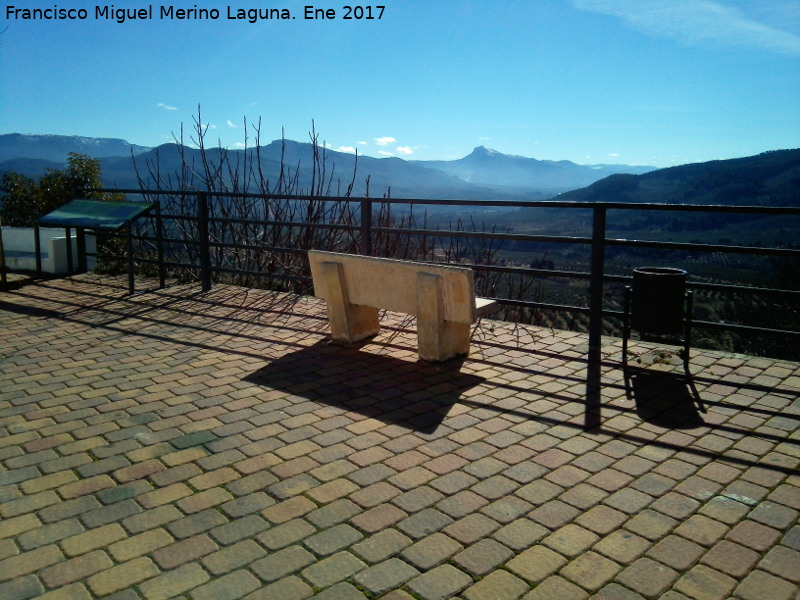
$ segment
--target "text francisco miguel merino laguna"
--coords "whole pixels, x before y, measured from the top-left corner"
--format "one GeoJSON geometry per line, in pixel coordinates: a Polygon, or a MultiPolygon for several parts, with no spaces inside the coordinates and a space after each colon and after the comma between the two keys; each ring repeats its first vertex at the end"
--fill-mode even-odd
{"type": "MultiPolygon", "coordinates": [[[[216,20],[222,18],[234,20],[244,20],[254,23],[260,20],[278,19],[283,20],[296,18],[288,8],[236,8],[228,6],[221,11],[216,8],[199,8],[196,4],[191,8],[179,8],[173,5],[148,5],[140,8],[120,7],[113,5],[97,5],[92,8],[64,8],[57,5],[46,8],[23,8],[10,5],[6,5],[5,14],[7,20],[73,20],[105,20],[120,23],[133,20],[216,20]]],[[[335,18],[331,9],[323,11],[312,6],[305,6],[302,18],[306,19],[325,18],[335,18]]]]}

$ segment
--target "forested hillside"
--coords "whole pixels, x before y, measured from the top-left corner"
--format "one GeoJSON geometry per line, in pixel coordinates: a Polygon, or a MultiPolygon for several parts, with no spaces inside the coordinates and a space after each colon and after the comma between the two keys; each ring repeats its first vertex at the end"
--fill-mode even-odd
{"type": "Polygon", "coordinates": [[[559,199],[579,201],[635,202],[639,203],[706,204],[770,206],[800,206],[800,149],[771,151],[750,157],[685,165],[653,171],[642,175],[619,174],[610,176],[585,188],[562,194],[559,199]]]}

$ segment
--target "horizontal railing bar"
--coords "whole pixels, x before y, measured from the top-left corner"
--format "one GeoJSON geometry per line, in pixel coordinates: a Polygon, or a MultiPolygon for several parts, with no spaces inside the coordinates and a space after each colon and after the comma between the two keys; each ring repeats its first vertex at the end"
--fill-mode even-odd
{"type": "Polygon", "coordinates": [[[706,328],[745,333],[761,333],[773,335],[784,335],[797,338],[800,338],[800,331],[786,330],[754,326],[732,323],[717,322],[693,320],[692,322],[693,326],[706,327],[706,328]]]}
{"type": "Polygon", "coordinates": [[[336,223],[326,223],[322,222],[318,223],[285,221],[264,221],[252,219],[236,219],[221,217],[209,217],[208,221],[225,224],[246,224],[256,226],[262,225],[265,226],[278,226],[292,228],[315,228],[328,229],[359,230],[359,226],[336,223]]]}
{"type": "MultiPolygon", "coordinates": [[[[712,329],[745,333],[759,333],[782,336],[787,335],[793,337],[800,337],[800,331],[775,329],[732,323],[706,321],[693,319],[692,324],[693,327],[702,327],[712,329]]],[[[609,317],[624,318],[624,313],[621,311],[603,310],[603,315],[609,317]]]]}
{"type": "MultiPolygon", "coordinates": [[[[211,267],[214,272],[222,272],[251,275],[265,278],[274,277],[289,278],[304,282],[311,283],[312,279],[308,277],[288,275],[283,275],[279,273],[268,273],[236,269],[225,267],[211,267]]],[[[199,270],[199,266],[195,264],[182,263],[165,261],[165,266],[199,270]]],[[[158,259],[144,258],[137,258],[136,262],[147,264],[159,264],[158,259]]],[[[126,257],[117,255],[112,255],[109,257],[121,259],[126,257]]]]}
{"type": "MultiPolygon", "coordinates": [[[[715,245],[618,239],[605,239],[606,244],[619,247],[645,247],[676,251],[685,251],[702,252],[708,254],[722,253],[741,254],[753,254],[771,256],[800,257],[800,250],[794,249],[715,245]]],[[[379,233],[388,233],[443,238],[451,237],[458,238],[491,239],[546,243],[591,244],[591,238],[567,236],[548,236],[521,234],[506,234],[500,233],[418,229],[381,228],[377,227],[372,230],[379,233]]],[[[353,226],[330,224],[286,223],[287,227],[314,228],[349,231],[357,231],[359,227],[353,226]]],[[[179,242],[183,240],[163,238],[165,242],[179,242]]],[[[195,240],[184,240],[189,243],[199,243],[195,240]]],[[[209,221],[221,221],[218,219],[209,219],[209,221]]],[[[250,221],[253,225],[259,223],[250,221]]],[[[141,238],[151,240],[155,238],[141,238]]]]}
{"type": "Polygon", "coordinates": [[[270,252],[276,252],[303,255],[307,253],[307,251],[302,249],[267,246],[260,246],[244,244],[235,244],[219,242],[209,242],[209,246],[213,248],[229,248],[247,250],[258,250],[270,252]]]}
{"type": "Polygon", "coordinates": [[[221,273],[226,273],[250,275],[255,277],[281,279],[301,282],[304,283],[312,283],[312,279],[307,277],[282,273],[267,273],[252,271],[235,269],[226,267],[217,267],[212,270],[221,273]]]}
{"type": "Polygon", "coordinates": [[[519,267],[507,267],[491,265],[472,264],[467,265],[477,271],[517,274],[534,276],[582,279],[589,279],[590,273],[586,272],[555,270],[519,267]]]}
{"type": "Polygon", "coordinates": [[[572,312],[585,314],[589,314],[590,310],[588,307],[581,307],[566,305],[553,304],[531,301],[518,300],[502,298],[488,298],[497,302],[502,305],[519,307],[540,308],[547,310],[557,311],[572,312]]]}
{"type": "Polygon", "coordinates": [[[453,199],[445,200],[414,198],[358,198],[350,196],[328,196],[267,194],[244,192],[233,192],[190,190],[151,190],[133,189],[87,188],[85,192],[117,193],[143,195],[197,196],[240,198],[289,200],[356,203],[365,202],[387,204],[461,206],[484,206],[518,208],[575,208],[592,209],[596,207],[614,210],[650,210],[735,213],[791,215],[800,216],[800,207],[791,206],[771,207],[747,205],[742,206],[690,204],[603,202],[545,200],[537,201],[479,200],[453,199]]]}
{"type": "Polygon", "coordinates": [[[388,227],[373,227],[372,231],[378,233],[390,233],[431,237],[454,237],[484,239],[496,239],[500,240],[557,243],[591,244],[591,238],[585,237],[561,236],[550,236],[527,234],[515,234],[491,232],[480,232],[457,230],[444,230],[392,228],[388,227]]]}
{"type": "MultiPolygon", "coordinates": [[[[306,254],[307,250],[293,248],[270,246],[246,244],[240,244],[208,241],[209,247],[256,250],[297,254],[306,254]]],[[[200,244],[199,240],[162,238],[162,242],[167,243],[186,244],[195,246],[200,244]]],[[[133,240],[155,242],[159,239],[151,236],[133,236],[133,240]]]]}
{"type": "MultiPolygon", "coordinates": [[[[641,247],[708,252],[741,253],[786,256],[800,256],[800,250],[792,249],[751,247],[714,244],[681,243],[650,240],[636,240],[621,238],[605,238],[605,244],[614,246],[641,247]]],[[[373,227],[374,232],[414,235],[433,235],[457,237],[492,238],[520,241],[564,243],[591,243],[591,238],[576,236],[545,236],[533,234],[514,234],[495,232],[472,232],[461,230],[435,230],[414,228],[373,227]]],[[[774,208],[778,214],[800,214],[800,208],[788,207],[763,207],[741,206],[731,207],[716,205],[684,205],[601,203],[561,203],[550,201],[540,201],[524,205],[554,206],[560,205],[576,208],[590,208],[600,205],[613,208],[624,206],[627,210],[647,210],[657,208],[665,210],[697,211],[710,208],[715,212],[759,212],[774,208]]],[[[263,221],[225,217],[209,217],[209,222],[258,224],[299,227],[338,228],[345,230],[357,230],[359,226],[339,224],[280,221],[263,221]]],[[[466,202],[483,202],[485,201],[435,200],[426,200],[430,204],[456,205],[466,202]]],[[[168,214],[163,214],[161,218],[168,219],[193,220],[197,217],[168,214]]],[[[265,198],[260,195],[243,195],[248,197],[265,198]]],[[[380,201],[395,202],[399,199],[387,199],[380,201]]],[[[209,195],[222,196],[227,194],[210,193],[209,195]]],[[[315,198],[317,197],[297,196],[297,198],[315,198]]],[[[352,203],[358,200],[349,199],[352,203]]]]}
{"type": "MultiPolygon", "coordinates": [[[[693,326],[719,330],[746,333],[755,333],[780,336],[787,336],[800,338],[800,331],[773,329],[732,323],[714,322],[702,320],[692,320],[693,326]]],[[[583,307],[499,298],[490,298],[502,305],[509,306],[535,308],[552,311],[558,311],[582,314],[589,314],[590,310],[588,307],[583,307]]],[[[212,267],[212,271],[220,273],[226,273],[250,275],[263,278],[275,278],[293,280],[311,284],[312,279],[308,277],[276,273],[267,273],[223,267],[212,267]]],[[[198,269],[198,265],[165,261],[165,266],[191,269],[198,269]]],[[[603,310],[603,317],[609,317],[624,318],[624,313],[620,311],[603,310]]],[[[158,259],[138,258],[136,262],[148,264],[158,264],[158,259]]],[[[108,255],[113,259],[125,259],[124,255],[108,255]]]]}
{"type": "MultiPolygon", "coordinates": [[[[687,288],[697,290],[728,292],[785,297],[790,300],[800,298],[800,290],[791,290],[770,288],[695,282],[688,281],[687,288]]],[[[492,265],[469,264],[470,267],[478,271],[517,274],[533,276],[581,279],[590,279],[590,273],[586,272],[543,269],[520,267],[508,267],[492,265]]],[[[214,247],[300,254],[305,254],[305,250],[283,247],[215,242],[209,242],[210,246],[214,247]]],[[[604,280],[610,282],[629,284],[634,280],[631,276],[617,275],[605,275],[604,280]]],[[[180,244],[195,245],[199,244],[198,240],[174,238],[162,238],[162,242],[169,244],[180,244]]],[[[151,236],[139,236],[133,238],[140,241],[157,242],[158,238],[151,236]]],[[[436,264],[435,261],[419,261],[436,264]]]]}
{"type": "Polygon", "coordinates": [[[695,283],[690,283],[686,284],[690,289],[712,291],[724,291],[740,293],[747,293],[759,295],[763,295],[786,296],[791,299],[800,299],[800,290],[791,290],[774,288],[752,287],[729,284],[695,283]]]}
{"type": "MultiPolygon", "coordinates": [[[[730,292],[768,296],[784,296],[789,300],[796,300],[800,299],[800,290],[791,290],[775,288],[769,288],[750,286],[746,286],[731,284],[721,284],[698,282],[687,281],[686,285],[687,289],[694,290],[725,292],[730,292]]],[[[619,283],[629,285],[633,283],[633,276],[611,275],[606,275],[604,279],[607,282],[619,283]]]]}
{"type": "MultiPolygon", "coordinates": [[[[637,240],[621,238],[605,238],[605,243],[609,246],[639,248],[652,248],[676,251],[688,251],[708,253],[752,254],[771,256],[800,257],[800,249],[782,248],[670,242],[651,240],[637,240]]],[[[373,227],[372,232],[400,235],[407,235],[485,239],[493,239],[513,241],[548,243],[591,244],[591,238],[579,236],[553,236],[533,234],[517,234],[497,232],[410,228],[373,227]]],[[[227,223],[244,223],[254,225],[273,225],[302,228],[337,229],[348,231],[357,231],[360,227],[353,225],[281,221],[269,221],[265,222],[243,219],[232,219],[220,217],[210,217],[208,222],[227,223]]],[[[192,220],[197,218],[166,215],[165,218],[192,220]]]]}
{"type": "Polygon", "coordinates": [[[669,242],[640,240],[633,240],[614,238],[606,238],[605,243],[610,246],[639,247],[655,248],[669,250],[684,250],[701,252],[706,253],[728,253],[759,254],[775,256],[781,256],[800,257],[800,250],[795,249],[771,248],[725,245],[669,242]]]}
{"type": "MultiPolygon", "coordinates": [[[[199,270],[199,266],[195,263],[171,262],[173,261],[164,260],[163,264],[167,267],[177,267],[189,269],[199,270]]],[[[138,257],[135,260],[136,263],[151,264],[159,265],[159,259],[143,257],[138,257]]],[[[109,259],[120,260],[127,260],[127,255],[109,254],[104,256],[109,259]]]]}

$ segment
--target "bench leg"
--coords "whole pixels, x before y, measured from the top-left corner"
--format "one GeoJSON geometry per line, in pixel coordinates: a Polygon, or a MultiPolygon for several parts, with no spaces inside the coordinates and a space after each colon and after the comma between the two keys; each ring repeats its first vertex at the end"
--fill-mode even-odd
{"type": "Polygon", "coordinates": [[[465,355],[469,353],[471,328],[469,324],[450,322],[444,321],[442,282],[439,276],[420,272],[417,276],[417,296],[418,310],[417,315],[418,347],[419,359],[429,361],[443,361],[458,355],[465,355]]]}
{"type": "Polygon", "coordinates": [[[347,344],[356,342],[377,334],[379,330],[379,324],[378,309],[370,307],[351,304],[348,295],[342,265],[335,262],[326,262],[321,265],[327,288],[330,296],[327,301],[330,328],[334,341],[347,344]]]}

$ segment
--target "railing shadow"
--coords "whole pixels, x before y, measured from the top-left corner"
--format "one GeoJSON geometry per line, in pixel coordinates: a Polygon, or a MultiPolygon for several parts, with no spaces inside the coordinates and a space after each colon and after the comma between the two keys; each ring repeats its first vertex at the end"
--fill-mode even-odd
{"type": "MultiPolygon", "coordinates": [[[[543,427],[556,426],[586,430],[586,423],[540,414],[528,406],[512,409],[466,392],[475,386],[506,389],[512,393],[539,394],[523,377],[510,382],[463,373],[461,361],[433,364],[413,361],[409,347],[392,344],[392,335],[370,342],[368,349],[332,347],[321,335],[301,328],[307,321],[306,310],[301,310],[302,323],[286,322],[299,306],[278,303],[223,288],[214,293],[196,295],[204,304],[175,302],[183,297],[177,293],[121,298],[90,292],[78,285],[63,286],[65,294],[49,295],[49,284],[3,295],[0,310],[43,319],[42,327],[51,327],[46,321],[52,319],[179,344],[187,348],[220,351],[271,363],[246,377],[250,381],[347,412],[373,418],[423,434],[448,435],[446,417],[454,403],[542,423],[543,427]],[[292,331],[291,339],[280,338],[272,352],[253,351],[237,342],[264,341],[260,327],[277,317],[280,328],[292,331]],[[134,315],[134,321],[121,320],[124,315],[134,315]],[[220,339],[234,341],[230,346],[219,343],[220,339]],[[254,303],[259,308],[249,312],[254,303]]],[[[691,405],[690,392],[682,373],[634,369],[638,379],[630,394],[636,404],[629,409],[616,407],[616,411],[640,411],[642,420],[667,419],[665,429],[700,427],[729,433],[737,438],[748,436],[796,446],[798,441],[774,431],[752,431],[730,423],[716,424],[690,420],[699,418],[691,405]]],[[[794,469],[697,447],[676,445],[667,439],[651,439],[632,432],[620,432],[592,422],[591,432],[610,435],[621,440],[742,465],[795,473],[794,469]]],[[[794,413],[709,400],[709,407],[729,408],[744,413],[798,419],[794,413]]],[[[498,359],[479,359],[472,357],[465,364],[499,365],[518,374],[540,372],[535,366],[528,367],[513,366],[498,359]]],[[[541,397],[573,402],[582,402],[573,394],[541,391],[541,397]]],[[[587,414],[594,417],[600,396],[595,389],[596,396],[586,396],[587,414]]],[[[701,373],[698,382],[717,383],[718,379],[701,373]]],[[[776,392],[796,394],[789,387],[768,388],[776,392]]],[[[736,388],[750,388],[749,384],[731,383],[736,388]]]]}
{"type": "Polygon", "coordinates": [[[45,308],[30,305],[8,302],[4,300],[0,300],[0,310],[11,312],[26,316],[44,318],[58,318],[62,315],[57,311],[45,308]]]}
{"type": "MultiPolygon", "coordinates": [[[[254,341],[265,341],[253,327],[270,326],[305,335],[316,334],[326,322],[311,315],[301,314],[306,323],[301,327],[289,322],[296,318],[294,297],[283,295],[272,295],[255,302],[249,301],[247,291],[227,293],[212,292],[221,300],[213,303],[203,301],[208,292],[186,295],[164,294],[162,290],[156,290],[151,294],[142,292],[135,295],[114,296],[94,293],[77,288],[68,288],[69,296],[57,295],[46,298],[46,304],[52,308],[33,308],[34,304],[45,299],[41,295],[20,290],[13,291],[9,296],[20,303],[2,301],[2,308],[11,312],[51,318],[177,343],[200,348],[220,349],[197,342],[197,334],[219,335],[254,341]],[[164,327],[173,335],[154,334],[140,327],[119,326],[132,318],[149,328],[164,327]],[[193,337],[188,340],[175,333],[179,331],[193,337]]],[[[303,345],[283,339],[281,343],[287,346],[301,347],[303,345]]],[[[245,352],[238,352],[244,356],[263,357],[245,352]]]]}
{"type": "Polygon", "coordinates": [[[344,347],[335,345],[328,340],[321,340],[312,346],[287,354],[244,378],[247,382],[268,386],[319,403],[341,408],[345,412],[351,412],[426,434],[433,433],[441,425],[452,406],[458,402],[466,390],[485,382],[485,378],[460,372],[463,361],[453,360],[438,364],[402,360],[391,356],[359,351],[359,346],[344,347]]]}
{"type": "MultiPolygon", "coordinates": [[[[113,280],[101,282],[105,293],[97,293],[95,280],[90,288],[78,284],[73,285],[39,282],[38,286],[12,292],[4,296],[0,309],[27,316],[61,320],[183,345],[188,347],[218,351],[222,348],[248,358],[274,360],[275,354],[281,355],[288,349],[304,349],[315,339],[324,336],[326,319],[292,297],[252,294],[244,289],[219,287],[210,293],[192,289],[156,290],[131,297],[124,294],[124,286],[113,285],[113,280]],[[281,336],[279,344],[254,352],[239,342],[267,343],[260,326],[276,327],[292,334],[291,339],[281,336]],[[208,336],[218,335],[235,342],[230,346],[213,344],[208,336]],[[69,294],[41,294],[51,290],[69,294]]],[[[601,381],[601,368],[611,365],[612,361],[604,361],[585,376],[562,374],[558,378],[577,383],[586,381],[584,430],[593,430],[601,426],[602,390],[620,386],[619,382],[601,381]]],[[[800,416],[764,406],[747,406],[719,400],[706,400],[707,406],[733,409],[741,412],[797,420],[800,416]]],[[[528,386],[492,381],[490,386],[506,388],[513,392],[540,394],[542,398],[572,402],[581,401],[572,395],[538,391],[528,386]]],[[[384,354],[408,349],[408,344],[393,341],[404,331],[402,325],[390,324],[380,341],[384,354]]],[[[797,397],[797,390],[784,386],[766,386],[745,382],[724,381],[734,389],[753,389],[797,397]]],[[[503,369],[526,375],[534,375],[543,371],[535,362],[521,366],[503,361],[503,369]]],[[[559,357],[569,362],[586,363],[582,357],[565,357],[534,347],[525,351],[542,359],[559,357]]],[[[497,357],[487,358],[478,350],[467,360],[470,365],[480,364],[489,367],[499,364],[497,357]]],[[[478,349],[519,350],[518,346],[478,339],[478,349]]],[[[680,387],[681,375],[676,372],[671,375],[675,393],[684,400],[688,390],[680,387]]],[[[701,372],[694,379],[705,386],[722,382],[701,372]]],[[[636,392],[651,405],[657,398],[656,392],[636,392]]],[[[740,433],[738,429],[716,424],[715,428],[740,433]]],[[[664,428],[675,428],[674,419],[665,419],[664,428]]],[[[631,413],[639,407],[632,406],[631,413]]]]}

